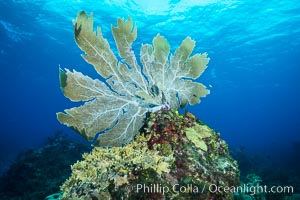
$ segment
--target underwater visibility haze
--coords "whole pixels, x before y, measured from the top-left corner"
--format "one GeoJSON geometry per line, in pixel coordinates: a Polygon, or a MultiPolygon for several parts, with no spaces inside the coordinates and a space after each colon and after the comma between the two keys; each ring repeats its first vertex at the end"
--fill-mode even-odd
{"type": "Polygon", "coordinates": [[[132,48],[140,64],[140,49],[143,44],[150,43],[158,33],[168,40],[172,55],[188,35],[196,43],[192,55],[206,52],[210,60],[207,68],[197,80],[205,85],[210,92],[205,98],[201,98],[201,103],[181,109],[181,113],[190,112],[214,130],[221,133],[221,137],[228,143],[230,149],[246,149],[250,152],[265,155],[278,165],[299,167],[300,120],[300,3],[295,0],[286,1],[274,0],[267,1],[257,0],[250,1],[228,0],[185,0],[153,1],[135,0],[107,1],[73,0],[65,1],[53,0],[49,1],[39,0],[9,0],[0,2],[0,32],[1,104],[0,172],[4,171],[14,160],[18,154],[26,149],[41,147],[45,139],[53,135],[58,130],[64,132],[71,138],[82,139],[76,132],[59,123],[56,117],[56,113],[81,104],[69,101],[62,93],[58,76],[60,68],[74,69],[93,78],[99,78],[93,67],[85,62],[79,54],[83,53],[76,45],[73,34],[74,28],[72,23],[78,12],[84,10],[87,14],[94,13],[94,31],[97,25],[101,27],[103,36],[107,39],[114,54],[119,55],[111,30],[111,26],[116,26],[118,17],[126,19],[130,16],[137,27],[137,37],[132,48]]]}

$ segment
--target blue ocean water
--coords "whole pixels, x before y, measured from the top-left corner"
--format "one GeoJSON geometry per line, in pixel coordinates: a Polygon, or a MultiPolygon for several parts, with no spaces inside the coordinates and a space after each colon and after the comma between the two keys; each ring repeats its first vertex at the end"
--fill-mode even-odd
{"type": "Polygon", "coordinates": [[[58,77],[59,66],[77,70],[87,74],[93,73],[93,68],[82,60],[80,50],[74,42],[72,22],[78,11],[84,10],[88,13],[93,12],[95,17],[95,24],[101,26],[105,37],[109,40],[111,47],[116,48],[110,31],[111,25],[116,25],[117,17],[132,17],[138,28],[138,36],[133,49],[138,52],[142,43],[151,43],[154,36],[159,33],[168,39],[173,52],[185,37],[189,36],[196,41],[195,53],[207,52],[211,60],[205,73],[198,80],[208,86],[211,92],[200,104],[187,109],[213,128],[228,142],[231,148],[243,146],[253,151],[273,153],[288,152],[290,146],[300,140],[300,79],[300,2],[295,0],[272,0],[268,1],[256,0],[172,0],[168,1],[154,0],[106,0],[102,1],[80,0],[8,0],[0,2],[0,61],[1,71],[0,76],[1,100],[0,162],[6,162],[13,159],[15,155],[24,149],[38,147],[44,139],[53,134],[59,129],[76,138],[77,133],[59,123],[56,119],[56,112],[75,106],[61,93],[58,77]]]}

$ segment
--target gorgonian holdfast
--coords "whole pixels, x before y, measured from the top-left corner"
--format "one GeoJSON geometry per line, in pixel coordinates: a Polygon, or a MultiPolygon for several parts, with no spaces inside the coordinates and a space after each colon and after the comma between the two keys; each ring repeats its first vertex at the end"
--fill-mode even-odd
{"type": "Polygon", "coordinates": [[[73,71],[60,69],[60,82],[62,90],[65,96],[71,100],[76,102],[81,101],[85,103],[81,106],[67,109],[62,112],[57,113],[57,117],[60,122],[76,130],[89,141],[96,141],[94,145],[99,146],[120,146],[130,142],[142,126],[147,112],[154,112],[164,108],[177,108],[200,103],[200,97],[205,97],[209,92],[203,84],[192,81],[199,77],[206,68],[209,61],[206,53],[190,56],[195,46],[195,41],[188,37],[184,39],[173,55],[170,55],[170,46],[165,38],[158,34],[153,40],[153,44],[142,44],[140,52],[140,60],[142,67],[138,64],[132,45],[137,36],[137,28],[130,17],[126,20],[119,18],[116,27],[112,27],[112,32],[121,60],[118,60],[111,49],[107,40],[103,37],[101,28],[97,26],[97,33],[93,29],[93,14],[88,17],[84,11],[78,13],[76,20],[74,20],[74,31],[76,43],[85,54],[81,55],[86,61],[93,66],[102,79],[93,79],[74,70],[73,71]]]}

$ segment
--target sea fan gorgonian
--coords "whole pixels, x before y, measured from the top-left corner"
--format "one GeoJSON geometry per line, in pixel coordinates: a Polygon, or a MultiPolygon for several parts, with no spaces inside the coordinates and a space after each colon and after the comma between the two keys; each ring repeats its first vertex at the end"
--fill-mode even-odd
{"type": "Polygon", "coordinates": [[[209,61],[206,53],[190,56],[195,46],[195,41],[188,37],[184,39],[173,55],[170,55],[170,46],[165,38],[158,34],[153,40],[153,44],[142,44],[140,52],[140,61],[142,68],[136,58],[132,45],[137,36],[137,28],[130,17],[126,20],[119,18],[116,28],[112,26],[112,33],[121,59],[118,60],[111,49],[108,42],[103,36],[100,27],[97,27],[96,33],[93,29],[93,14],[88,17],[84,11],[78,13],[76,20],[74,20],[74,31],[76,43],[85,54],[81,55],[86,61],[93,66],[102,79],[93,79],[74,70],[73,71],[60,69],[60,82],[64,95],[72,101],[82,101],[85,103],[81,106],[67,109],[62,112],[57,113],[57,117],[60,122],[76,130],[89,141],[95,141],[95,146],[121,146],[131,141],[138,132],[142,125],[147,112],[153,112],[167,108],[176,108],[183,107],[188,104],[192,105],[200,103],[200,97],[205,97],[209,92],[203,84],[192,81],[199,77],[206,68],[209,61]]]}

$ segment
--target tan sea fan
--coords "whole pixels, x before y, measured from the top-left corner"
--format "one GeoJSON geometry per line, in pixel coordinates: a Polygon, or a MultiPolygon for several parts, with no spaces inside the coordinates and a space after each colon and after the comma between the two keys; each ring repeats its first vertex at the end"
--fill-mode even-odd
{"type": "Polygon", "coordinates": [[[192,105],[200,103],[200,97],[205,97],[209,92],[203,84],[192,81],[199,77],[206,68],[209,61],[206,53],[190,56],[195,46],[195,41],[188,37],[184,39],[173,55],[170,55],[170,46],[165,38],[158,34],[153,40],[153,44],[143,44],[140,51],[140,60],[142,67],[138,63],[132,45],[137,36],[137,28],[129,16],[127,21],[119,18],[116,27],[112,27],[112,31],[121,60],[118,60],[111,49],[107,40],[103,38],[101,28],[97,26],[97,33],[93,29],[93,14],[88,17],[84,11],[78,13],[76,20],[74,20],[74,31],[76,43],[85,54],[81,55],[86,61],[93,66],[102,79],[93,79],[74,70],[73,71],[60,69],[60,82],[64,95],[72,101],[82,101],[85,103],[81,106],[67,109],[62,112],[57,113],[57,117],[60,122],[76,130],[88,140],[92,142],[95,138],[95,145],[100,146],[121,146],[131,141],[138,132],[142,125],[147,112],[154,112],[164,108],[177,108],[186,106],[188,103],[192,105]]]}

